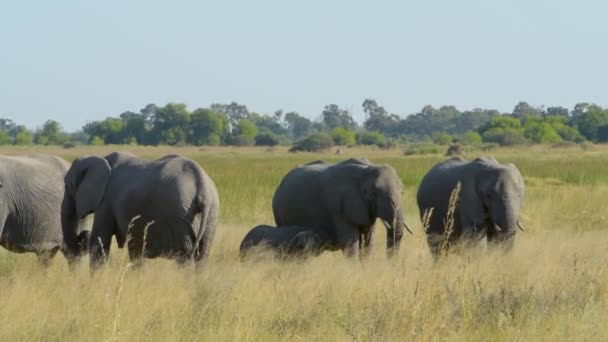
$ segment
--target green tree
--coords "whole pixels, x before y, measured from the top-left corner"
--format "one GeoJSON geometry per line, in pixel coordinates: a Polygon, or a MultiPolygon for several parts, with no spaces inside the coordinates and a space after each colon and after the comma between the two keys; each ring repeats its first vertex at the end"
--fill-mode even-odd
{"type": "Polygon", "coordinates": [[[31,145],[33,142],[33,133],[24,126],[17,126],[16,128],[16,132],[14,142],[15,145],[31,145]]]}
{"type": "Polygon", "coordinates": [[[528,139],[534,143],[557,143],[563,140],[560,136],[551,125],[545,122],[535,122],[531,121],[524,126],[524,136],[528,139]]]}
{"type": "Polygon", "coordinates": [[[385,135],[392,136],[398,135],[398,124],[400,119],[398,115],[388,113],[382,106],[378,105],[376,101],[372,99],[365,99],[362,105],[366,118],[364,122],[365,129],[371,131],[378,131],[385,135]]]}
{"type": "Polygon", "coordinates": [[[299,151],[305,151],[312,152],[324,150],[333,146],[333,140],[329,134],[323,132],[321,133],[317,133],[310,136],[294,145],[290,150],[290,152],[299,151]]]}
{"type": "Polygon", "coordinates": [[[480,128],[479,131],[484,142],[497,143],[501,145],[512,145],[525,143],[524,130],[520,120],[511,116],[505,115],[500,115],[494,117],[485,125],[480,128]]]}
{"type": "Polygon", "coordinates": [[[558,106],[556,107],[549,107],[544,111],[543,116],[548,117],[559,117],[568,118],[570,114],[569,113],[568,109],[563,107],[558,106]]]}
{"type": "Polygon", "coordinates": [[[247,119],[241,119],[237,124],[233,132],[233,138],[232,140],[234,145],[241,146],[252,146],[255,142],[255,138],[257,134],[258,130],[254,123],[247,119]]]}
{"type": "Polygon", "coordinates": [[[83,128],[84,132],[91,137],[95,137],[96,136],[102,138],[106,144],[121,144],[124,142],[123,133],[123,119],[109,117],[101,121],[96,121],[86,124],[83,128]]]}
{"type": "Polygon", "coordinates": [[[96,146],[100,146],[105,144],[104,139],[98,136],[93,136],[90,141],[90,145],[96,146]]]}
{"type": "Polygon", "coordinates": [[[35,143],[43,145],[62,145],[68,141],[69,137],[63,130],[59,122],[52,120],[47,120],[40,131],[35,134],[35,143]]]}
{"type": "Polygon", "coordinates": [[[299,140],[312,134],[315,130],[312,121],[307,118],[301,116],[295,112],[290,112],[285,114],[285,121],[287,124],[287,128],[291,135],[293,140],[299,140]]]}
{"type": "Polygon", "coordinates": [[[354,131],[350,130],[341,127],[337,127],[332,130],[331,135],[335,145],[342,146],[348,146],[355,145],[356,141],[356,135],[354,131]]]}
{"type": "Polygon", "coordinates": [[[182,103],[169,103],[163,107],[157,108],[151,120],[152,120],[151,141],[155,144],[165,144],[174,145],[180,143],[185,143],[188,135],[189,129],[190,114],[187,109],[186,105],[182,103]]]}
{"type": "Polygon", "coordinates": [[[230,124],[231,130],[235,129],[240,121],[244,119],[249,119],[250,115],[247,106],[239,104],[236,102],[232,102],[229,104],[221,104],[217,103],[211,104],[210,109],[216,112],[223,113],[228,119],[230,124]]]}
{"type": "Polygon", "coordinates": [[[357,138],[356,139],[358,144],[365,145],[375,145],[380,146],[384,144],[385,143],[385,139],[383,135],[379,132],[375,131],[362,131],[357,134],[357,138]]]}
{"type": "Polygon", "coordinates": [[[205,108],[199,108],[192,112],[190,123],[190,134],[188,140],[189,143],[196,145],[220,145],[223,139],[227,134],[229,130],[229,125],[228,120],[224,114],[205,108]]]}
{"type": "Polygon", "coordinates": [[[433,142],[439,145],[446,145],[451,144],[453,140],[452,136],[445,132],[438,132],[433,135],[433,142]]]}
{"type": "Polygon", "coordinates": [[[541,116],[542,114],[542,110],[538,108],[534,107],[530,105],[526,102],[522,101],[517,104],[514,108],[512,114],[512,116],[518,119],[522,120],[530,116],[541,116]]]}
{"type": "Polygon", "coordinates": [[[481,144],[482,140],[482,138],[480,134],[474,131],[467,131],[463,136],[461,140],[462,143],[466,145],[474,145],[481,144]]]}
{"type": "Polygon", "coordinates": [[[0,145],[5,145],[10,144],[11,140],[10,136],[7,130],[3,128],[0,128],[0,145]]]}
{"type": "Polygon", "coordinates": [[[128,111],[119,115],[123,122],[122,125],[122,139],[125,143],[148,144],[149,125],[144,114],[135,113],[128,111]]]}
{"type": "Polygon", "coordinates": [[[597,138],[598,127],[608,124],[608,110],[604,110],[598,106],[588,106],[584,112],[577,117],[577,127],[579,131],[583,136],[589,140],[596,141],[598,137],[597,138]]]}
{"type": "Polygon", "coordinates": [[[339,127],[354,130],[357,128],[357,124],[352,117],[349,111],[341,108],[334,104],[330,104],[325,107],[322,113],[322,117],[325,124],[330,130],[339,127]]]}
{"type": "Polygon", "coordinates": [[[267,129],[262,132],[256,135],[255,138],[255,145],[258,146],[274,146],[280,144],[280,137],[267,129]]]}

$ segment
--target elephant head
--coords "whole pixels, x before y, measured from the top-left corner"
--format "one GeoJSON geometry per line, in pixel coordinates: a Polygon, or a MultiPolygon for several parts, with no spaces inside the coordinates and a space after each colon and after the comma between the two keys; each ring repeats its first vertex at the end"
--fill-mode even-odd
{"type": "Polygon", "coordinates": [[[355,224],[361,226],[370,226],[377,218],[381,220],[387,230],[387,253],[390,258],[399,250],[404,228],[413,233],[406,222],[401,205],[401,198],[403,190],[403,184],[392,167],[385,165],[378,166],[370,165],[362,169],[361,173],[355,181],[356,189],[350,189],[342,193],[341,204],[342,215],[355,224]]]}
{"type": "Polygon", "coordinates": [[[492,242],[502,242],[507,249],[512,247],[515,233],[518,228],[523,229],[519,222],[519,214],[523,204],[525,188],[523,179],[517,168],[512,163],[495,168],[489,168],[484,171],[485,175],[479,177],[478,187],[486,213],[486,217],[489,222],[488,228],[492,237],[492,242]]]}
{"type": "Polygon", "coordinates": [[[64,241],[68,254],[73,256],[77,256],[83,253],[86,249],[88,238],[88,232],[81,232],[79,236],[77,233],[80,220],[84,219],[87,215],[93,212],[102,201],[109,178],[111,173],[111,169],[106,159],[97,157],[86,157],[88,158],[78,159],[73,162],[64,179],[65,183],[65,189],[61,212],[61,218],[64,241]]]}

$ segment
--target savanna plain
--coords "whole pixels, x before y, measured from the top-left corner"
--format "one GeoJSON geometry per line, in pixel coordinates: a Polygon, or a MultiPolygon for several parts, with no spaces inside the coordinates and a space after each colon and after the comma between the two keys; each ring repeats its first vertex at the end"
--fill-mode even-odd
{"type": "Polygon", "coordinates": [[[38,265],[34,255],[19,255],[0,250],[0,341],[106,340],[207,341],[393,341],[397,340],[448,341],[608,341],[608,148],[600,146],[562,147],[541,146],[468,152],[466,159],[493,154],[499,161],[517,164],[527,185],[522,221],[527,231],[518,233],[514,249],[508,255],[482,249],[450,256],[436,264],[429,253],[415,200],[416,189],[427,169],[444,158],[441,154],[404,156],[401,150],[344,149],[344,155],[324,154],[289,154],[286,149],[106,146],[102,147],[1,149],[1,154],[52,153],[69,160],[82,155],[103,155],[116,150],[128,150],[151,160],[169,153],[179,153],[197,161],[216,182],[221,198],[221,218],[209,260],[201,273],[163,259],[147,260],[140,269],[129,270],[127,252],[112,245],[109,264],[91,277],[86,259],[70,274],[63,256],[58,255],[47,270],[38,265]],[[385,230],[378,224],[374,252],[365,262],[348,260],[339,252],[329,252],[302,262],[280,262],[265,258],[243,262],[238,257],[239,242],[250,228],[260,223],[274,224],[271,205],[272,195],[284,174],[297,165],[319,159],[334,161],[356,156],[393,166],[406,186],[402,205],[415,235],[404,235],[399,256],[390,261],[385,258],[385,230]]]}

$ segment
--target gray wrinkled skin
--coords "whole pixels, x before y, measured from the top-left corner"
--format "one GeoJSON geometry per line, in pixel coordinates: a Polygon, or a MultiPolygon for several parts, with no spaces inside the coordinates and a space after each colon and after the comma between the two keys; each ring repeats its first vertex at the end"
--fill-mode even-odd
{"type": "Polygon", "coordinates": [[[440,249],[445,243],[446,231],[444,225],[447,219],[448,205],[450,195],[460,181],[461,189],[455,210],[453,227],[447,242],[448,247],[459,241],[467,245],[476,245],[481,239],[486,239],[490,245],[499,245],[509,250],[513,245],[518,226],[519,214],[523,204],[525,189],[524,181],[518,169],[512,164],[501,164],[492,157],[484,157],[469,161],[456,157],[436,164],[424,177],[417,192],[417,200],[421,218],[424,217],[425,212],[433,208],[432,215],[427,230],[427,241],[432,253],[436,258],[440,253],[440,249]]]}
{"type": "Polygon", "coordinates": [[[130,259],[139,263],[142,257],[151,258],[161,257],[174,258],[181,263],[193,260],[199,265],[207,257],[214,236],[220,209],[219,197],[214,183],[196,162],[177,155],[170,155],[154,161],[141,160],[131,153],[115,152],[103,157],[88,157],[75,160],[65,178],[66,190],[62,208],[62,224],[68,245],[73,246],[74,221],[91,213],[95,214],[89,244],[90,261],[92,269],[103,263],[108,255],[112,236],[116,237],[119,248],[127,244],[130,259]]]}
{"type": "Polygon", "coordinates": [[[281,228],[265,225],[258,225],[250,230],[246,235],[240,245],[240,255],[242,259],[247,258],[251,253],[262,249],[270,252],[279,259],[294,258],[304,258],[310,255],[316,256],[320,254],[325,250],[330,248],[331,243],[324,232],[313,228],[297,226],[279,227],[281,228]]]}
{"type": "Polygon", "coordinates": [[[347,257],[366,257],[374,240],[374,225],[378,217],[388,223],[387,230],[387,252],[390,257],[398,250],[402,238],[405,221],[401,204],[403,185],[393,168],[387,165],[375,165],[365,159],[352,158],[335,164],[319,160],[292,169],[283,179],[275,192],[272,205],[275,221],[278,227],[295,226],[314,227],[324,231],[331,240],[333,249],[341,249],[347,257]]]}
{"type": "Polygon", "coordinates": [[[26,156],[0,156],[0,245],[13,252],[22,253],[29,252],[36,253],[40,262],[47,266],[56,253],[60,250],[66,257],[70,265],[80,257],[85,251],[88,231],[81,231],[81,225],[76,222],[74,237],[74,248],[71,252],[64,248],[60,212],[64,188],[63,179],[69,167],[69,163],[60,158],[48,155],[37,154],[26,156]]]}

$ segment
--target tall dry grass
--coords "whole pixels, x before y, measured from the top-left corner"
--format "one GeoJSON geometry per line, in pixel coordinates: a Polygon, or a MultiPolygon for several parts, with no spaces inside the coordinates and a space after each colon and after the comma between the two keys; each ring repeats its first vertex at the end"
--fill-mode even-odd
{"type": "MultiPolygon", "coordinates": [[[[297,164],[320,158],[335,159],[332,155],[287,155],[283,151],[212,149],[203,151],[192,148],[181,151],[198,161],[216,181],[222,201],[222,216],[209,261],[201,273],[165,260],[147,260],[140,268],[128,269],[127,250],[117,250],[113,243],[108,265],[91,277],[86,260],[71,275],[61,255],[54,259],[49,269],[40,269],[34,256],[0,252],[0,340],[76,340],[80,341],[131,340],[185,341],[200,340],[224,341],[243,340],[261,341],[308,340],[408,340],[527,341],[533,340],[584,341],[608,339],[608,246],[608,175],[602,168],[608,164],[608,155],[604,151],[536,150],[500,150],[493,153],[500,160],[515,162],[522,170],[527,186],[523,217],[528,232],[518,233],[513,251],[508,254],[476,250],[460,255],[450,255],[440,263],[434,263],[428,250],[415,203],[416,182],[440,156],[401,157],[398,152],[359,150],[346,152],[393,165],[407,186],[403,205],[417,235],[404,237],[400,255],[390,262],[385,259],[383,230],[378,229],[377,243],[369,259],[362,263],[347,260],[339,253],[328,253],[301,263],[282,263],[271,260],[241,263],[238,259],[238,246],[247,230],[257,224],[273,222],[270,201],[273,191],[284,173],[297,164]]],[[[68,159],[80,154],[102,154],[113,148],[106,149],[55,151],[68,159]]],[[[134,152],[151,158],[172,151],[168,148],[139,148],[134,152]]]]}

